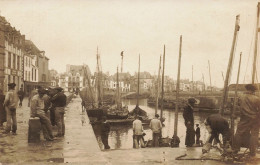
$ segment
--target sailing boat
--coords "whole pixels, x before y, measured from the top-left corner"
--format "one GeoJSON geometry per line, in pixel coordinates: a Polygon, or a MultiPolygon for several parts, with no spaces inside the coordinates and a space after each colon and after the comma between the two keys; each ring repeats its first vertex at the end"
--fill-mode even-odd
{"type": "Polygon", "coordinates": [[[128,110],[128,106],[122,106],[121,95],[119,84],[118,67],[117,68],[117,86],[116,90],[117,88],[116,97],[116,104],[108,108],[107,113],[107,115],[106,113],[108,119],[124,119],[128,118],[129,111],[128,110]]]}
{"type": "Polygon", "coordinates": [[[89,117],[94,117],[99,118],[103,116],[106,113],[107,107],[103,105],[103,94],[102,75],[102,70],[101,65],[100,56],[98,52],[98,47],[97,49],[97,56],[96,54],[97,61],[96,72],[94,75],[95,77],[92,83],[91,80],[91,74],[85,69],[84,69],[86,80],[87,78],[87,89],[85,89],[80,93],[84,93],[81,95],[86,97],[81,98],[84,102],[85,100],[86,110],[89,117]]]}
{"type": "Polygon", "coordinates": [[[148,119],[148,115],[147,115],[146,111],[142,110],[139,106],[139,102],[140,86],[140,54],[139,56],[138,70],[138,74],[137,89],[137,102],[136,106],[129,114],[133,116],[137,116],[135,115],[141,116],[143,120],[144,120],[148,119]]]}

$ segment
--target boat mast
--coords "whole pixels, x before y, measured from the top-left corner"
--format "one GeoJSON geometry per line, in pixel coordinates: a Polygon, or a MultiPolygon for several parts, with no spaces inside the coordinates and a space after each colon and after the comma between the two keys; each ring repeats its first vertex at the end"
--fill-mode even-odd
{"type": "Polygon", "coordinates": [[[208,59],[209,72],[210,82],[210,84],[211,96],[213,92],[212,89],[211,76],[210,65],[210,61],[208,59]]]}
{"type": "Polygon", "coordinates": [[[258,2],[257,9],[257,17],[256,28],[255,37],[255,41],[254,56],[253,66],[252,79],[252,84],[256,83],[255,82],[256,70],[256,65],[257,53],[258,49],[257,51],[258,45],[258,36],[259,28],[258,30],[259,26],[259,14],[260,6],[260,2],[258,2]]]}
{"type": "Polygon", "coordinates": [[[156,93],[157,91],[156,96],[156,101],[155,114],[157,114],[158,106],[159,93],[161,92],[159,92],[160,88],[160,79],[161,65],[161,57],[160,55],[159,67],[158,71],[157,84],[157,89],[156,93]]]}
{"type": "Polygon", "coordinates": [[[119,79],[118,66],[117,69],[117,98],[116,96],[117,100],[116,99],[117,103],[117,108],[120,109],[121,107],[120,97],[119,84],[119,79]]]}
{"type": "Polygon", "coordinates": [[[121,54],[121,73],[123,73],[123,52],[125,51],[122,51],[121,54]]]}
{"type": "Polygon", "coordinates": [[[139,88],[140,84],[140,55],[139,53],[139,57],[138,68],[138,77],[137,88],[138,86],[137,91],[137,103],[136,107],[140,106],[139,105],[139,98],[140,86],[139,88]]]}
{"type": "Polygon", "coordinates": [[[228,96],[228,85],[230,80],[230,76],[232,68],[235,49],[236,42],[237,38],[237,35],[239,30],[239,26],[240,16],[238,15],[237,14],[236,18],[234,34],[233,39],[232,46],[229,59],[226,75],[225,79],[223,92],[222,103],[220,110],[220,114],[223,115],[224,111],[225,107],[226,109],[226,104],[228,96]]]}
{"type": "Polygon", "coordinates": [[[237,102],[237,93],[239,80],[240,72],[241,61],[242,55],[242,51],[240,54],[239,65],[238,69],[237,78],[235,89],[235,93],[234,102],[233,106],[231,110],[231,132],[232,138],[231,136],[232,145],[233,147],[234,142],[233,144],[234,140],[234,116],[236,108],[237,102]]]}
{"type": "Polygon", "coordinates": [[[163,102],[164,98],[164,76],[165,62],[165,44],[164,46],[163,58],[163,62],[162,77],[162,85],[161,100],[161,109],[160,116],[162,119],[164,104],[164,100],[163,102]]]}
{"type": "Polygon", "coordinates": [[[180,37],[179,55],[178,68],[177,82],[176,91],[176,98],[175,113],[174,129],[174,136],[178,137],[177,136],[178,120],[178,110],[179,106],[178,108],[179,104],[179,92],[180,80],[180,76],[181,62],[181,58],[182,42],[182,34],[180,37]]]}

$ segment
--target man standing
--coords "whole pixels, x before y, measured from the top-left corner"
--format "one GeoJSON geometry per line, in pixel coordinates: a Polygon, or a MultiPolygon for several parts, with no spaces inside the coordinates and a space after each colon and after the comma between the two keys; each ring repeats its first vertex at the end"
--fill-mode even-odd
{"type": "Polygon", "coordinates": [[[195,142],[195,137],[194,122],[193,109],[196,102],[197,101],[193,98],[189,98],[188,101],[187,105],[184,108],[183,115],[184,121],[185,119],[186,132],[185,145],[188,147],[192,147],[192,146],[195,142]]]}
{"type": "Polygon", "coordinates": [[[238,122],[236,133],[234,139],[234,150],[236,154],[240,149],[242,142],[242,137],[245,136],[250,136],[250,141],[249,146],[250,154],[251,156],[255,156],[258,142],[258,138],[260,121],[259,119],[260,117],[260,98],[258,97],[254,94],[257,89],[254,85],[250,84],[249,84],[245,86],[245,87],[247,91],[240,99],[239,101],[241,114],[239,124],[238,122]]]}
{"type": "Polygon", "coordinates": [[[143,131],[142,120],[141,122],[142,117],[138,116],[140,117],[136,116],[134,121],[133,124],[133,134],[134,144],[134,148],[139,148],[139,144],[141,144],[142,149],[143,148],[145,147],[143,139],[143,131]]]}
{"type": "Polygon", "coordinates": [[[47,141],[53,141],[54,138],[51,126],[51,123],[48,117],[47,117],[45,112],[46,112],[49,107],[46,107],[47,104],[46,99],[45,90],[43,89],[38,89],[38,94],[32,97],[31,102],[31,117],[39,117],[41,122],[44,136],[47,141]]]}
{"type": "Polygon", "coordinates": [[[156,114],[154,119],[151,120],[150,125],[149,125],[153,133],[153,147],[159,147],[159,139],[161,135],[162,126],[161,122],[158,118],[160,117],[158,116],[160,115],[156,114]]]}
{"type": "Polygon", "coordinates": [[[106,122],[106,116],[104,116],[102,117],[101,130],[101,139],[104,146],[104,149],[110,149],[110,147],[108,143],[108,138],[110,130],[110,126],[109,123],[106,122]]]}
{"type": "Polygon", "coordinates": [[[64,117],[66,102],[67,98],[65,94],[62,91],[64,90],[60,87],[58,87],[54,89],[54,95],[51,99],[51,103],[52,101],[54,108],[55,106],[55,120],[58,128],[58,132],[56,136],[57,137],[61,137],[65,135],[65,128],[64,117]]]}
{"type": "Polygon", "coordinates": [[[24,92],[22,88],[20,88],[20,90],[18,92],[18,96],[20,101],[19,106],[22,106],[22,104],[24,97],[24,92]]]}
{"type": "Polygon", "coordinates": [[[228,149],[231,135],[230,132],[228,121],[225,119],[219,114],[212,114],[214,115],[210,115],[205,121],[205,123],[204,123],[209,134],[209,136],[206,141],[205,145],[203,145],[202,152],[205,153],[209,151],[211,147],[212,143],[213,140],[215,139],[218,144],[219,147],[222,146],[222,145],[219,139],[219,134],[222,134],[223,139],[224,149],[228,149]]]}
{"type": "Polygon", "coordinates": [[[18,103],[18,97],[16,91],[15,93],[15,88],[16,84],[14,83],[10,83],[8,84],[9,90],[6,95],[4,103],[7,117],[7,122],[6,129],[4,133],[9,134],[12,128],[12,133],[15,134],[16,134],[17,126],[16,114],[16,110],[18,103]]]}

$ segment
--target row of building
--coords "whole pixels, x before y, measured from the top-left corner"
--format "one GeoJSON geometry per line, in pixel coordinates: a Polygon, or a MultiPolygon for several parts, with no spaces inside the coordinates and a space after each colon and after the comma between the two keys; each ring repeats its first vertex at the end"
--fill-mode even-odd
{"type": "Polygon", "coordinates": [[[31,41],[26,39],[25,35],[21,34],[19,30],[16,30],[16,28],[11,26],[11,25],[4,17],[0,16],[0,89],[6,92],[8,89],[7,83],[16,83],[17,87],[16,89],[23,88],[27,94],[34,88],[39,85],[44,86],[50,86],[49,75],[49,58],[45,56],[45,52],[37,48],[35,44],[31,41]]]}
{"type": "MultiPolygon", "coordinates": [[[[56,70],[50,70],[50,75],[51,81],[53,86],[58,86],[62,87],[66,91],[73,91],[80,90],[85,87],[88,83],[87,77],[90,77],[90,82],[94,87],[95,76],[96,78],[96,73],[92,74],[91,73],[88,66],[85,64],[81,65],[66,65],[66,72],[62,74],[58,74],[56,70]]],[[[119,85],[121,92],[133,92],[137,91],[137,72],[133,76],[129,73],[119,73],[118,76],[119,81],[119,85]]],[[[141,92],[151,92],[155,91],[157,84],[157,77],[152,75],[148,72],[140,72],[140,88],[141,92]]],[[[192,82],[187,79],[180,81],[180,90],[189,92],[190,91],[199,92],[203,91],[218,90],[216,87],[211,88],[203,83],[204,82],[196,81],[192,82]]],[[[116,90],[117,84],[117,74],[111,75],[108,73],[102,73],[102,82],[104,89],[108,91],[112,91],[116,90]]],[[[172,79],[168,76],[165,76],[164,84],[164,88],[165,92],[172,92],[176,91],[176,86],[177,82],[172,79]]]]}

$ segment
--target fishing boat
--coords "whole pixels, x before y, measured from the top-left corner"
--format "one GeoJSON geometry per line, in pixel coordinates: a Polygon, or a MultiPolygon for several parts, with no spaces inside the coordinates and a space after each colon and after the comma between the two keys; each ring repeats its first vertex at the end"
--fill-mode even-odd
{"type": "Polygon", "coordinates": [[[137,98],[136,96],[137,100],[136,107],[131,111],[130,111],[129,115],[133,116],[131,117],[133,118],[134,116],[138,116],[142,117],[142,120],[147,120],[148,118],[147,112],[140,108],[139,106],[139,102],[140,86],[140,55],[139,55],[138,70],[137,89],[137,98]]]}
{"type": "Polygon", "coordinates": [[[107,109],[106,115],[108,119],[127,119],[128,117],[129,112],[128,110],[128,106],[125,105],[125,106],[122,105],[121,96],[120,88],[119,85],[118,68],[117,69],[117,85],[116,92],[117,90],[116,95],[116,104],[111,106],[107,109]]]}
{"type": "Polygon", "coordinates": [[[102,72],[100,56],[98,52],[98,47],[97,49],[97,53],[96,57],[97,61],[96,72],[95,72],[93,81],[91,83],[91,74],[89,70],[85,69],[84,70],[84,74],[86,78],[87,82],[87,87],[80,91],[80,96],[82,100],[85,104],[85,108],[87,113],[89,117],[101,118],[104,114],[105,115],[108,108],[108,106],[106,105],[104,105],[103,93],[103,89],[102,72]]]}

